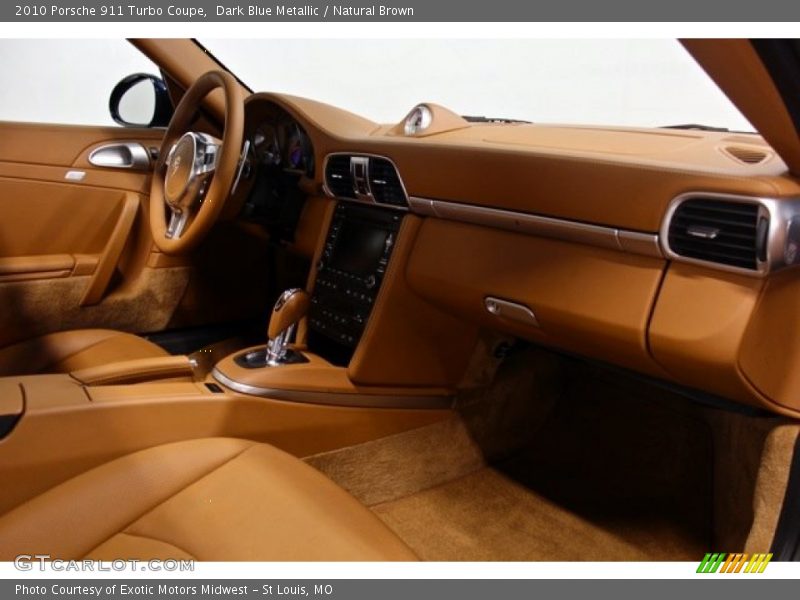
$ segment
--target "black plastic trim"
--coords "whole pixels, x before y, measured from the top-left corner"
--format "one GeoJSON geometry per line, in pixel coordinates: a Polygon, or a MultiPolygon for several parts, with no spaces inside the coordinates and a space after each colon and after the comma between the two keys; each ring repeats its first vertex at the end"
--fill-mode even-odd
{"type": "MultiPolygon", "coordinates": [[[[268,368],[267,359],[267,348],[263,347],[258,350],[250,351],[241,353],[234,357],[234,362],[239,366],[246,369],[255,369],[268,368]]],[[[282,364],[299,364],[308,363],[309,359],[300,352],[291,349],[287,349],[287,353],[282,364]]]]}
{"type": "Polygon", "coordinates": [[[22,416],[21,412],[20,414],[4,415],[0,415],[0,439],[5,437],[12,432],[18,422],[22,416]]]}
{"type": "Polygon", "coordinates": [[[751,42],[757,54],[769,72],[794,124],[796,131],[800,132],[800,41],[793,39],[755,39],[751,42]]]}
{"type": "Polygon", "coordinates": [[[648,375],[604,361],[579,354],[533,342],[518,340],[514,347],[514,351],[526,345],[534,346],[560,356],[588,364],[604,370],[613,373],[653,386],[682,397],[691,402],[714,409],[756,418],[779,419],[777,415],[765,409],[740,403],[714,394],[648,375]]]}
{"type": "Polygon", "coordinates": [[[159,77],[146,73],[135,73],[127,76],[117,83],[110,94],[109,103],[109,109],[112,119],[119,124],[128,127],[164,127],[168,125],[174,111],[166,83],[159,77]],[[150,81],[153,87],[155,99],[154,113],[149,123],[131,123],[124,120],[119,113],[120,102],[125,93],[138,83],[145,80],[150,81]]]}
{"type": "Polygon", "coordinates": [[[240,85],[245,88],[248,92],[253,93],[253,89],[245,83],[234,73],[230,69],[196,38],[192,38],[191,41],[199,48],[224,71],[225,71],[232,75],[240,85]]]}
{"type": "Polygon", "coordinates": [[[254,320],[243,322],[219,324],[171,330],[149,334],[144,337],[173,355],[184,354],[190,354],[212,344],[233,337],[243,337],[243,343],[252,342],[252,346],[263,341],[265,325],[254,320]]]}

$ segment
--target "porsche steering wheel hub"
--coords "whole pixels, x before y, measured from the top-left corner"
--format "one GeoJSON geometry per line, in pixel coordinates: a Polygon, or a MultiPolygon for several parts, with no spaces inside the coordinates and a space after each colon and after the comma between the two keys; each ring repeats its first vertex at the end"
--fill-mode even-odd
{"type": "Polygon", "coordinates": [[[167,158],[164,188],[165,200],[173,210],[184,210],[190,207],[199,195],[207,177],[213,172],[216,167],[219,146],[220,142],[208,134],[193,132],[186,132],[172,147],[167,158]]]}

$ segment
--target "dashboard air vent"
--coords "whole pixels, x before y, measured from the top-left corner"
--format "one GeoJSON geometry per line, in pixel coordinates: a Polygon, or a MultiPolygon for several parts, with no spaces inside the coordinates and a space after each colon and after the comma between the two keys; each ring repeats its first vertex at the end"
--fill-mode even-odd
{"type": "Polygon", "coordinates": [[[382,158],[374,157],[370,159],[369,170],[369,181],[370,187],[374,200],[377,204],[405,207],[407,203],[405,192],[399,176],[393,164],[389,160],[382,158]]]}
{"type": "Polygon", "coordinates": [[[726,153],[736,160],[743,163],[752,165],[759,164],[765,161],[769,158],[769,154],[765,151],[758,148],[739,146],[727,146],[723,149],[726,153]]]}
{"type": "Polygon", "coordinates": [[[757,270],[759,261],[766,260],[766,241],[768,226],[767,217],[759,217],[760,207],[758,203],[736,202],[715,199],[693,198],[680,203],[673,214],[669,224],[668,237],[669,248],[675,254],[683,257],[750,270],[757,270]]]}
{"type": "Polygon", "coordinates": [[[351,157],[348,155],[334,155],[330,156],[326,164],[325,173],[326,184],[331,194],[337,197],[355,199],[354,182],[351,167],[351,157]]]}

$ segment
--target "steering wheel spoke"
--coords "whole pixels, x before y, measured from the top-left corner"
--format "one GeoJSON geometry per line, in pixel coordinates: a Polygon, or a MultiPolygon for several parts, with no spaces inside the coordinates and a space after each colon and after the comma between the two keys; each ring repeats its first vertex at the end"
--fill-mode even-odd
{"type": "Polygon", "coordinates": [[[202,76],[187,90],[177,108],[165,135],[161,151],[164,160],[159,162],[151,184],[151,228],[154,241],[161,251],[168,254],[180,254],[191,250],[208,231],[218,217],[239,176],[239,155],[243,142],[244,110],[240,85],[230,74],[222,71],[211,71],[202,76]],[[209,93],[220,87],[225,95],[224,126],[221,139],[207,133],[190,130],[196,112],[209,93]]]}
{"type": "Polygon", "coordinates": [[[178,210],[170,208],[170,214],[165,235],[166,239],[179,239],[185,230],[190,218],[190,212],[189,208],[178,210]]]}

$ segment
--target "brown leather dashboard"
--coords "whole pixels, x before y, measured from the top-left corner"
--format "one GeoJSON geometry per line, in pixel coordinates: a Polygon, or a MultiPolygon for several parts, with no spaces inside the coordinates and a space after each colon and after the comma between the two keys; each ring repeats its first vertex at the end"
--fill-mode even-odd
{"type": "MultiPolygon", "coordinates": [[[[421,136],[405,136],[398,127],[381,126],[337,108],[301,98],[272,94],[253,94],[247,101],[247,128],[251,128],[276,105],[302,125],[313,145],[316,171],[300,183],[311,196],[325,195],[323,168],[327,155],[338,152],[386,157],[396,166],[410,201],[410,210],[422,217],[411,250],[405,254],[403,275],[412,293],[463,320],[466,325],[500,331],[787,415],[800,416],[800,378],[789,376],[800,355],[800,319],[795,307],[798,272],[790,268],[758,277],[669,260],[659,237],[673,199],[687,193],[732,195],[787,203],[800,195],[800,187],[778,155],[758,135],[662,129],[616,129],[525,124],[460,124],[452,117],[442,132],[421,136]],[[487,297],[521,304],[535,314],[535,322],[526,323],[487,311],[487,297]]],[[[242,187],[234,204],[242,203],[248,186],[242,187]]]]}

